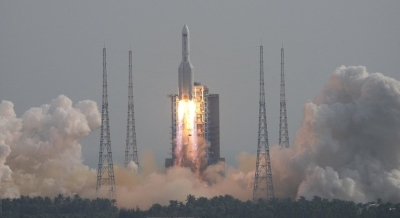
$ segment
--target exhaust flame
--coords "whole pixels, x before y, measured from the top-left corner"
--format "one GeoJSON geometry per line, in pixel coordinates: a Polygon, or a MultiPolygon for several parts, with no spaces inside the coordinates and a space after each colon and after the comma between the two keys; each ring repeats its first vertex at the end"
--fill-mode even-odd
{"type": "Polygon", "coordinates": [[[195,100],[180,100],[178,103],[177,113],[178,115],[176,135],[175,161],[174,165],[179,167],[188,166],[198,175],[200,174],[200,168],[201,163],[199,155],[199,148],[196,122],[196,104],[195,100]]]}

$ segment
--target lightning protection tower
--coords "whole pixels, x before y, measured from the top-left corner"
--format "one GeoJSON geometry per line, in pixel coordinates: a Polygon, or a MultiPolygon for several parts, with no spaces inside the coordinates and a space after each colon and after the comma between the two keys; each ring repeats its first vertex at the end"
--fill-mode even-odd
{"type": "Polygon", "coordinates": [[[100,144],[99,159],[97,175],[97,183],[96,188],[97,194],[102,185],[108,185],[108,195],[109,199],[115,199],[116,195],[114,173],[113,166],[111,145],[110,134],[109,120],[108,109],[108,103],[107,82],[106,59],[106,50],[107,49],[103,48],[103,83],[102,106],[101,129],[100,144]]]}
{"type": "Polygon", "coordinates": [[[280,95],[280,114],[279,135],[279,144],[281,147],[281,149],[290,147],[289,146],[289,141],[288,128],[287,117],[286,104],[285,91],[284,70],[284,49],[282,44],[281,53],[281,74],[280,95]]]}
{"type": "Polygon", "coordinates": [[[133,95],[132,71],[132,51],[129,51],[129,71],[128,98],[127,131],[126,140],[125,161],[125,166],[126,168],[131,161],[133,161],[138,167],[139,165],[137,151],[136,137],[135,126],[134,110],[133,95]]]}
{"type": "Polygon", "coordinates": [[[274,197],[271,168],[269,149],[268,138],[267,123],[265,103],[264,79],[263,60],[263,47],[261,44],[260,49],[260,87],[259,110],[259,119],[258,138],[257,153],[255,175],[254,185],[253,192],[253,201],[257,201],[259,198],[266,200],[274,197]]]}

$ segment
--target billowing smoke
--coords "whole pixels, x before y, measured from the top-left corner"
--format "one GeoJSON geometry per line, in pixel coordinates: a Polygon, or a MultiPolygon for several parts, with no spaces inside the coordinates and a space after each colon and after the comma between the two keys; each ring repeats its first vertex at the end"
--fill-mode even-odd
{"type": "Polygon", "coordinates": [[[199,197],[206,197],[210,198],[215,196],[228,194],[244,201],[251,199],[254,176],[255,157],[242,152],[237,159],[239,164],[238,169],[230,167],[226,169],[223,163],[219,163],[208,168],[203,172],[204,180],[198,178],[197,174],[187,167],[170,167],[165,173],[163,169],[157,169],[155,162],[154,155],[148,152],[143,152],[141,159],[147,161],[140,164],[143,167],[142,172],[138,174],[133,173],[126,169],[116,166],[115,171],[118,206],[130,208],[137,206],[143,209],[149,208],[152,204],[157,203],[165,205],[171,200],[185,201],[189,194],[199,197]],[[252,162],[253,168],[247,165],[252,162]],[[224,177],[222,173],[226,170],[224,177]]]}
{"type": "Polygon", "coordinates": [[[363,66],[350,67],[340,66],[332,75],[329,81],[314,102],[307,103],[304,107],[304,117],[301,127],[298,131],[292,148],[280,151],[277,146],[273,147],[271,154],[275,191],[277,197],[297,197],[301,196],[310,197],[316,195],[330,199],[335,198],[351,200],[358,202],[372,201],[380,198],[384,200],[396,202],[400,201],[400,82],[379,73],[368,73],[363,66]]]}
{"type": "MultiPolygon", "coordinates": [[[[304,118],[301,127],[298,131],[292,147],[280,150],[279,146],[271,146],[271,156],[275,196],[296,198],[300,196],[311,197],[315,195],[330,199],[337,198],[362,202],[375,200],[380,197],[385,201],[400,202],[400,82],[377,73],[369,74],[364,67],[341,67],[336,70],[323,90],[314,101],[304,105],[304,118]]],[[[84,197],[95,197],[96,171],[83,164],[79,140],[100,126],[100,114],[94,101],[81,101],[74,105],[66,96],[61,95],[50,103],[26,111],[21,118],[16,117],[12,103],[4,100],[0,105],[0,197],[16,197],[20,195],[41,196],[54,196],[60,193],[67,195],[78,194],[84,197]]],[[[241,153],[237,159],[239,164],[237,168],[217,164],[204,170],[202,180],[188,168],[172,167],[165,172],[157,167],[154,155],[148,152],[140,152],[141,167],[138,174],[136,165],[132,163],[126,168],[114,164],[118,206],[131,208],[136,206],[145,209],[155,203],[168,204],[169,200],[184,201],[189,194],[207,197],[228,194],[242,200],[251,200],[254,179],[255,155],[241,153]]]]}
{"type": "Polygon", "coordinates": [[[78,141],[100,126],[100,115],[96,103],[88,100],[79,102],[73,107],[71,100],[64,95],[60,95],[49,104],[30,109],[23,114],[21,118],[17,118],[11,102],[3,100],[0,106],[0,172],[1,180],[0,193],[2,197],[17,197],[21,195],[30,195],[53,196],[59,193],[70,195],[76,193],[84,194],[86,190],[91,190],[95,183],[95,172],[83,164],[81,146],[78,141]]]}

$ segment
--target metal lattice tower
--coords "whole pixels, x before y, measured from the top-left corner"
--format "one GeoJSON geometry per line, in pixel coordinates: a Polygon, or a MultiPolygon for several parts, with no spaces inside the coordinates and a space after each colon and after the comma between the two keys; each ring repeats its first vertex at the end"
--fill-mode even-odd
{"type": "Polygon", "coordinates": [[[102,185],[108,185],[109,189],[108,194],[109,199],[115,199],[116,195],[115,182],[113,165],[110,135],[110,131],[108,109],[108,104],[107,81],[106,58],[106,50],[107,49],[103,48],[103,83],[102,106],[101,129],[100,144],[99,159],[97,175],[97,183],[96,188],[97,194],[102,185]]]}
{"type": "Polygon", "coordinates": [[[289,146],[289,141],[288,128],[287,117],[286,104],[285,91],[284,70],[284,49],[282,45],[281,52],[281,74],[280,95],[280,114],[279,135],[279,144],[281,147],[281,149],[290,147],[289,146]]]}
{"type": "Polygon", "coordinates": [[[175,150],[176,146],[176,138],[177,120],[177,115],[178,99],[178,95],[176,94],[171,94],[167,96],[171,98],[171,139],[172,151],[171,149],[172,158],[170,164],[170,166],[173,166],[175,162],[176,158],[175,150]]]}
{"type": "Polygon", "coordinates": [[[264,79],[263,60],[263,47],[261,44],[260,49],[260,88],[259,111],[259,121],[258,138],[257,153],[255,175],[254,185],[253,192],[253,201],[257,201],[259,198],[266,200],[274,197],[271,168],[269,149],[268,138],[267,123],[265,103],[264,79]]]}
{"type": "Polygon", "coordinates": [[[137,151],[136,137],[135,124],[134,112],[133,93],[132,71],[132,51],[129,51],[129,73],[128,98],[127,131],[126,140],[125,161],[125,168],[132,160],[138,167],[139,165],[137,151]]]}

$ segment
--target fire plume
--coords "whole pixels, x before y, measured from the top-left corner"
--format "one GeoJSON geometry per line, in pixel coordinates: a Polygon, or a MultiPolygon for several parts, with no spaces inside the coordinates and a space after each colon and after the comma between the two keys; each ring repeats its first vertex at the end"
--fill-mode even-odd
{"type": "Polygon", "coordinates": [[[195,100],[180,100],[178,103],[178,108],[177,115],[178,113],[177,127],[175,157],[176,157],[174,165],[177,166],[188,166],[195,172],[199,174],[200,170],[200,162],[198,140],[197,130],[195,121],[196,117],[196,104],[195,100]]]}

